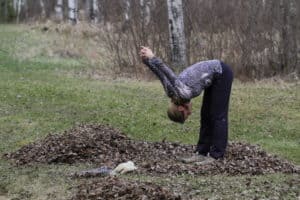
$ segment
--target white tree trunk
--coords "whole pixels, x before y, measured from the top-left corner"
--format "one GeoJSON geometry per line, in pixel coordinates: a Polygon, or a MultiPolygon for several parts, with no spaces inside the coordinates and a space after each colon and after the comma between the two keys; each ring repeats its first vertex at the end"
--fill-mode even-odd
{"type": "Polygon", "coordinates": [[[131,8],[130,0],[124,0],[124,12],[125,22],[128,22],[130,18],[130,6],[131,8]]]}
{"type": "Polygon", "coordinates": [[[19,23],[21,10],[23,2],[21,1],[23,0],[18,0],[17,3],[17,23],[19,23]]]}
{"type": "Polygon", "coordinates": [[[75,25],[77,23],[78,17],[78,7],[77,0],[68,0],[69,17],[69,20],[72,25],[75,25]]]}
{"type": "Polygon", "coordinates": [[[262,0],[263,9],[265,9],[266,5],[266,0],[262,0]]]}
{"type": "Polygon", "coordinates": [[[100,14],[98,4],[98,0],[87,0],[86,3],[87,17],[88,21],[90,21],[94,23],[98,23],[100,21],[99,16],[100,18],[100,14]]]}
{"type": "Polygon", "coordinates": [[[17,15],[17,12],[18,0],[13,0],[13,8],[17,15]]]}
{"type": "Polygon", "coordinates": [[[148,25],[150,21],[150,3],[152,3],[148,0],[140,0],[141,14],[142,19],[145,23],[145,25],[148,25]]]}
{"type": "Polygon", "coordinates": [[[46,18],[46,12],[45,7],[44,0],[40,0],[41,13],[41,17],[44,18],[46,18]]]}
{"type": "Polygon", "coordinates": [[[93,0],[92,4],[93,3],[92,9],[93,7],[93,14],[94,18],[92,19],[94,23],[98,23],[99,22],[100,12],[99,11],[98,0],[93,0]]]}
{"type": "Polygon", "coordinates": [[[171,49],[171,57],[173,65],[174,66],[183,68],[187,65],[186,46],[185,42],[184,23],[183,15],[182,0],[167,0],[168,11],[169,25],[169,37],[171,49]]]}
{"type": "Polygon", "coordinates": [[[56,16],[57,20],[62,21],[63,19],[63,0],[57,0],[55,8],[56,16]]]}

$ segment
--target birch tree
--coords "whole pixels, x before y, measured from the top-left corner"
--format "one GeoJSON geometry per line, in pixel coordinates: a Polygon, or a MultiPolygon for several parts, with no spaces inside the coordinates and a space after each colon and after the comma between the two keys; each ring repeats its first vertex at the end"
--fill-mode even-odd
{"type": "Polygon", "coordinates": [[[100,20],[100,13],[99,9],[98,0],[93,0],[93,9],[94,17],[93,21],[94,23],[98,23],[100,20]]]}
{"type": "Polygon", "coordinates": [[[182,68],[187,65],[186,46],[185,41],[184,26],[183,11],[182,4],[182,0],[167,0],[168,13],[169,29],[169,38],[171,49],[171,57],[172,65],[175,67],[180,67],[182,68]]]}
{"type": "Polygon", "coordinates": [[[78,4],[77,0],[68,0],[69,17],[69,20],[72,25],[75,25],[77,23],[78,17],[78,4]]]}
{"type": "Polygon", "coordinates": [[[100,18],[99,6],[98,5],[98,0],[87,0],[86,3],[87,16],[88,20],[94,22],[94,23],[98,23],[100,21],[99,17],[100,18]]]}
{"type": "Polygon", "coordinates": [[[140,0],[141,14],[142,19],[146,26],[147,25],[148,25],[150,21],[150,1],[148,0],[140,0]]]}
{"type": "Polygon", "coordinates": [[[63,0],[57,0],[55,7],[56,16],[57,20],[62,21],[63,19],[63,0]]]}
{"type": "Polygon", "coordinates": [[[41,17],[44,18],[46,18],[46,13],[44,0],[40,0],[41,13],[41,17]]]}
{"type": "Polygon", "coordinates": [[[24,3],[23,0],[17,0],[17,15],[16,22],[19,23],[21,10],[23,3],[24,3]]]}
{"type": "Polygon", "coordinates": [[[16,13],[17,9],[18,0],[13,0],[13,8],[16,13]]]}
{"type": "Polygon", "coordinates": [[[131,8],[130,0],[124,0],[124,12],[125,22],[128,22],[130,18],[130,6],[131,8]]]}

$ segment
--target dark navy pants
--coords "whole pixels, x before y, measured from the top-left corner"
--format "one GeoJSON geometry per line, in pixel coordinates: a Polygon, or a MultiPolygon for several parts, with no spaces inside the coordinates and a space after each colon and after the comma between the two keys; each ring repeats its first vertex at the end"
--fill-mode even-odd
{"type": "Polygon", "coordinates": [[[197,145],[196,151],[205,156],[209,153],[210,156],[216,159],[221,158],[224,156],[228,140],[228,116],[229,102],[233,77],[232,71],[228,65],[222,63],[222,74],[214,79],[211,86],[205,89],[203,98],[203,102],[201,110],[201,124],[198,144],[197,145]]]}

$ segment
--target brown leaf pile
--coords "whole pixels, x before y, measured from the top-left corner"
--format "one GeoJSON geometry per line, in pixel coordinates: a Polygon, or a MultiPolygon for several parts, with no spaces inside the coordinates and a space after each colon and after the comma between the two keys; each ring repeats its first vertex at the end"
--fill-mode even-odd
{"type": "Polygon", "coordinates": [[[107,177],[100,180],[89,180],[85,182],[78,186],[76,195],[71,200],[84,200],[89,199],[105,200],[109,199],[122,200],[179,200],[182,198],[175,194],[168,189],[154,184],[149,182],[128,181],[126,180],[111,177],[107,177]]]}
{"type": "Polygon", "coordinates": [[[24,165],[34,163],[64,163],[89,162],[98,163],[102,165],[112,166],[125,161],[132,160],[136,162],[150,161],[163,159],[166,160],[175,159],[175,155],[181,152],[192,151],[192,146],[182,145],[174,143],[153,143],[131,140],[119,131],[111,127],[103,125],[82,125],[60,134],[51,134],[42,140],[33,143],[25,146],[13,153],[4,155],[12,160],[13,160],[16,165],[24,165]]]}
{"type": "Polygon", "coordinates": [[[148,142],[131,140],[119,131],[108,126],[102,125],[81,125],[70,130],[61,135],[52,134],[41,140],[23,147],[17,151],[6,155],[5,156],[13,161],[17,165],[26,165],[36,163],[64,163],[91,162],[101,166],[115,167],[119,163],[131,160],[138,166],[138,173],[176,175],[185,173],[193,175],[218,174],[227,174],[231,175],[248,174],[261,174],[278,172],[289,173],[299,173],[299,169],[295,166],[287,161],[275,156],[268,154],[258,146],[239,142],[229,144],[225,158],[208,165],[200,166],[193,164],[185,164],[177,161],[175,157],[185,154],[193,152],[194,146],[168,142],[148,142]]]}

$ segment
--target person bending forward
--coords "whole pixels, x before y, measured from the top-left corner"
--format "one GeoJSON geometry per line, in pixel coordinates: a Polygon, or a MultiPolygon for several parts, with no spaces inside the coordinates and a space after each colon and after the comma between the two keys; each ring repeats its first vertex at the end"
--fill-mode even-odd
{"type": "Polygon", "coordinates": [[[204,89],[203,101],[201,111],[201,124],[199,138],[195,152],[203,156],[209,156],[215,159],[223,158],[226,148],[228,140],[228,112],[232,81],[233,81],[233,73],[230,67],[220,60],[210,60],[198,62],[184,69],[178,76],[160,59],[155,57],[151,49],[147,47],[142,47],[140,53],[143,63],[148,66],[153,73],[158,77],[162,84],[167,95],[171,100],[170,105],[167,112],[168,116],[173,122],[184,123],[192,111],[192,106],[191,99],[200,95],[204,89]]]}

